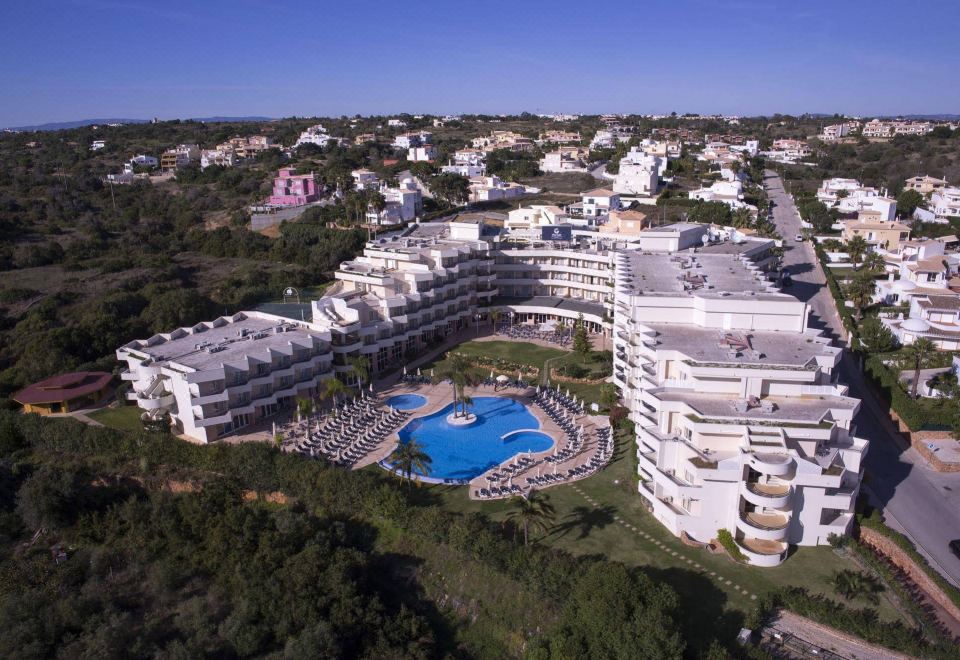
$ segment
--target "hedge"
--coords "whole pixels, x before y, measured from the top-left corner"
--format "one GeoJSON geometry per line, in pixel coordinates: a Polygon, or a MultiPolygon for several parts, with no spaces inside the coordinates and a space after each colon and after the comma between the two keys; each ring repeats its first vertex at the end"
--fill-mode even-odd
{"type": "Polygon", "coordinates": [[[944,405],[927,407],[911,397],[901,384],[898,373],[887,366],[879,355],[872,355],[865,360],[864,371],[884,394],[889,401],[890,406],[911,431],[926,430],[941,430],[945,428],[952,428],[953,416],[951,407],[944,405]]]}
{"type": "Polygon", "coordinates": [[[930,566],[926,559],[918,552],[912,542],[905,536],[888,527],[883,523],[877,510],[873,510],[869,515],[858,515],[858,522],[862,527],[866,527],[882,535],[893,542],[906,553],[951,600],[954,604],[960,607],[960,591],[948,582],[940,573],[930,566]]]}
{"type": "Polygon", "coordinates": [[[838,312],[846,329],[854,335],[856,335],[857,324],[849,308],[846,307],[846,297],[843,293],[832,271],[829,267],[829,263],[824,251],[820,245],[816,243],[815,251],[822,270],[824,273],[828,287],[835,301],[838,312]]]}
{"type": "Polygon", "coordinates": [[[748,558],[744,554],[736,543],[729,531],[725,529],[719,529],[717,533],[717,539],[733,560],[742,563],[746,563],[748,558]]]}

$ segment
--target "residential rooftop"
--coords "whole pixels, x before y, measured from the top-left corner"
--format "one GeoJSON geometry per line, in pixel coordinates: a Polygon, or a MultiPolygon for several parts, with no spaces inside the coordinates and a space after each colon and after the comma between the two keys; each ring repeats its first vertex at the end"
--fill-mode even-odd
{"type": "Polygon", "coordinates": [[[670,401],[683,402],[704,418],[736,420],[731,423],[743,420],[747,423],[771,422],[780,425],[790,422],[805,424],[819,424],[827,415],[830,410],[841,410],[856,411],[859,405],[859,400],[851,397],[822,395],[795,397],[781,397],[769,396],[762,399],[773,404],[773,412],[764,412],[760,406],[753,407],[743,412],[736,411],[733,405],[744,397],[724,394],[708,394],[677,388],[665,388],[654,392],[655,396],[662,401],[670,401]]]}

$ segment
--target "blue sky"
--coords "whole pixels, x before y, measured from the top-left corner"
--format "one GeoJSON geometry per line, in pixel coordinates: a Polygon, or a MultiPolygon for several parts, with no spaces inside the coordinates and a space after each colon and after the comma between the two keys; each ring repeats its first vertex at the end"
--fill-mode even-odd
{"type": "Polygon", "coordinates": [[[219,115],[299,116],[412,112],[683,112],[757,114],[837,111],[855,114],[960,113],[960,50],[955,34],[960,22],[960,1],[928,0],[913,2],[820,0],[676,0],[509,2],[417,2],[242,0],[147,1],[143,0],[12,0],[4,4],[0,38],[0,127],[95,117],[168,118],[219,115]]]}

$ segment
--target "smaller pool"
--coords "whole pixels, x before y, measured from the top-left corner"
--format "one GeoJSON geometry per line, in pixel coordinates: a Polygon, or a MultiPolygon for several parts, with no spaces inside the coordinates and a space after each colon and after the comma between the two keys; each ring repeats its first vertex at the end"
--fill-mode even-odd
{"type": "Polygon", "coordinates": [[[417,409],[423,407],[427,402],[426,397],[416,394],[402,394],[389,397],[385,402],[387,405],[402,411],[408,411],[417,409]]]}

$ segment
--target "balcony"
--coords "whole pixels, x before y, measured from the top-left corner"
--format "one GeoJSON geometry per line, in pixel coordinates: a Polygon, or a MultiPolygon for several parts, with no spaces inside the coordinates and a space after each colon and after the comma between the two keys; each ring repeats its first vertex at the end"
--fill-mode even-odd
{"type": "Polygon", "coordinates": [[[138,392],[136,396],[137,405],[142,409],[147,411],[151,411],[159,409],[168,409],[175,404],[175,396],[171,393],[167,393],[159,395],[146,395],[138,392]]]}
{"type": "Polygon", "coordinates": [[[783,541],[786,537],[790,518],[784,514],[776,513],[747,512],[740,515],[737,526],[745,535],[759,540],[772,541],[783,541]]]}
{"type": "Polygon", "coordinates": [[[784,484],[775,484],[751,482],[747,482],[742,484],[741,493],[745,500],[757,506],[775,508],[782,508],[787,506],[791,499],[790,485],[784,484]]]}
{"type": "Polygon", "coordinates": [[[788,546],[785,542],[764,540],[748,537],[736,538],[736,543],[751,565],[763,567],[774,567],[783,562],[786,557],[788,546]]]}
{"type": "Polygon", "coordinates": [[[762,474],[773,476],[783,476],[788,474],[792,469],[794,462],[792,456],[784,454],[774,453],[751,453],[748,462],[751,467],[762,474]]]}
{"type": "Polygon", "coordinates": [[[120,376],[121,380],[128,381],[132,381],[137,380],[138,376],[139,375],[135,372],[128,369],[121,371],[120,376]]]}

